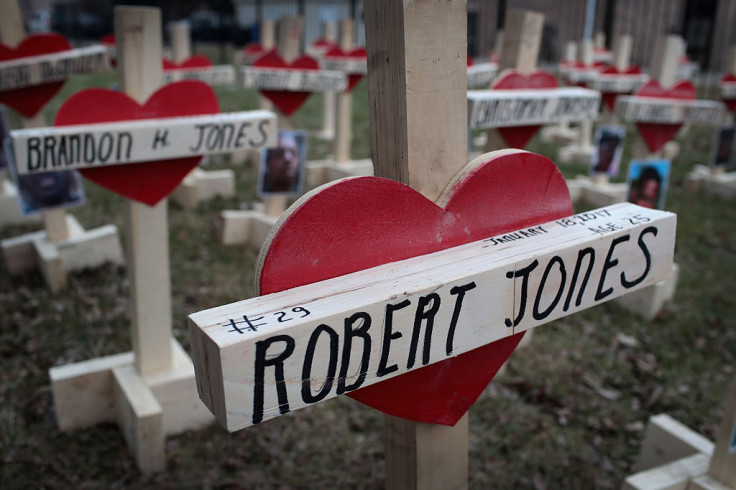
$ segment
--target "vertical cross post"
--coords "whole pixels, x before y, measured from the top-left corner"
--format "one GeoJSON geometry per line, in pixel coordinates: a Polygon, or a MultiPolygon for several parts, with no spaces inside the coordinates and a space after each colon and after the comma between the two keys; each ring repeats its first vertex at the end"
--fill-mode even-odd
{"type": "Polygon", "coordinates": [[[177,64],[181,63],[191,56],[191,44],[189,23],[186,21],[177,21],[169,24],[169,33],[172,55],[172,61],[177,64]]]}
{"type": "MultiPolygon", "coordinates": [[[[523,75],[528,75],[535,71],[541,39],[541,35],[544,22],[544,14],[525,10],[513,9],[507,12],[505,20],[503,41],[499,58],[498,72],[500,77],[505,70],[514,70],[523,75]]],[[[496,129],[488,129],[484,151],[486,152],[502,149],[508,146],[496,129]]]]}
{"type": "MultiPolygon", "coordinates": [[[[677,68],[680,58],[684,52],[684,41],[680,36],[674,35],[660,36],[656,41],[651,60],[649,73],[651,78],[657,80],[662,88],[668,89],[675,84],[677,68]]],[[[662,150],[655,153],[650,152],[645,142],[641,136],[638,136],[634,148],[634,154],[635,158],[656,158],[661,156],[662,150]]]]}
{"type": "MultiPolygon", "coordinates": [[[[336,106],[336,125],[334,145],[334,158],[336,164],[344,164],[350,161],[350,147],[352,132],[352,94],[349,92],[344,92],[337,95],[336,106]]],[[[340,48],[346,52],[353,48],[353,30],[354,24],[352,19],[345,19],[340,22],[340,48]]],[[[334,96],[334,93],[326,93],[326,97],[331,94],[334,96]]]]}
{"type": "MultiPolygon", "coordinates": [[[[275,48],[275,24],[273,20],[263,20],[261,24],[260,44],[264,51],[265,52],[275,48]]],[[[266,110],[272,110],[274,109],[273,105],[269,99],[261,95],[260,100],[260,108],[266,110]]]]}
{"type": "MultiPolygon", "coordinates": [[[[15,47],[25,38],[26,34],[18,0],[0,0],[0,42],[8,46],[15,47]]],[[[47,238],[51,242],[60,242],[70,238],[71,232],[67,222],[67,214],[64,208],[43,211],[43,220],[47,238]]],[[[21,124],[23,128],[37,128],[46,126],[44,115],[40,112],[32,118],[21,117],[21,124]]],[[[60,281],[65,282],[64,274],[61,274],[60,281]]]]}
{"type": "MultiPolygon", "coordinates": [[[[297,16],[286,16],[279,19],[277,49],[279,54],[286,63],[290,63],[296,59],[300,53],[300,44],[303,19],[297,16]]],[[[287,200],[285,196],[269,196],[264,198],[265,210],[265,214],[272,217],[279,217],[286,209],[286,202],[287,200]]],[[[291,118],[278,111],[278,129],[292,129],[292,125],[291,118]]]]}
{"type": "MultiPolygon", "coordinates": [[[[169,260],[167,202],[166,197],[153,207],[126,199],[127,250],[131,292],[132,314],[132,339],[136,368],[141,375],[148,375],[169,370],[172,365],[172,330],[171,289],[169,260]]],[[[115,24],[118,58],[118,83],[121,90],[141,104],[162,84],[161,18],[159,9],[116,7],[115,24]]]]}
{"type": "MultiPolygon", "coordinates": [[[[389,178],[409,184],[430,199],[436,199],[450,179],[467,161],[466,57],[467,43],[466,0],[397,2],[393,0],[366,2],[365,10],[371,128],[371,149],[377,176],[389,178]]],[[[392,489],[453,489],[467,487],[468,455],[468,418],[467,413],[453,428],[413,422],[387,415],[384,419],[384,434],[387,468],[387,488],[392,489]]]]}
{"type": "MultiPolygon", "coordinates": [[[[337,94],[333,91],[328,91],[323,94],[323,124],[322,135],[326,138],[331,138],[335,136],[335,115],[337,94]]],[[[337,42],[336,26],[334,21],[325,21],[323,24],[323,38],[328,41],[333,42],[337,42]]]]}

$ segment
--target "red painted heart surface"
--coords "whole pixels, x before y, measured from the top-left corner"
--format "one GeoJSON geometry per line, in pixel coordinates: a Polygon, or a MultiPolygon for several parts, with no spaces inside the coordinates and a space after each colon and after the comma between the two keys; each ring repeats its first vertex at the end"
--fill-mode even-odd
{"type": "MultiPolygon", "coordinates": [[[[556,78],[552,74],[542,71],[535,71],[528,75],[523,75],[513,70],[507,70],[492,84],[492,89],[497,90],[545,89],[558,87],[556,78]]],[[[498,128],[498,131],[506,143],[513,148],[524,148],[526,145],[542,126],[535,125],[533,126],[522,126],[502,128],[498,128]]]]}
{"type": "MultiPolygon", "coordinates": [[[[211,114],[219,113],[219,103],[213,90],[205,83],[198,81],[181,81],[166,85],[158,90],[142,105],[123,93],[106,89],[87,89],[74,94],[63,104],[57,113],[54,125],[59,126],[101,123],[119,121],[211,114]]],[[[123,196],[152,206],[171,193],[189,172],[201,162],[201,157],[182,158],[84,169],[80,171],[85,177],[106,188],[123,196]]]]}
{"type": "Polygon", "coordinates": [[[334,42],[324,38],[318,38],[312,43],[312,47],[317,49],[328,50],[332,48],[337,46],[338,45],[334,42]]]}
{"type": "MultiPolygon", "coordinates": [[[[455,180],[435,204],[410,187],[395,181],[373,177],[352,178],[329,184],[305,196],[288,211],[268,246],[263,249],[259,258],[256,277],[259,294],[268,294],[384,264],[433,252],[567,216],[573,212],[566,182],[553,162],[543,156],[523,151],[504,151],[481,156],[466,166],[461,177],[455,180]]],[[[349,396],[365,404],[392,415],[421,422],[454,425],[471,406],[521,340],[523,332],[458,356],[352,392],[349,396]]]]}
{"type": "MultiPolygon", "coordinates": [[[[366,47],[356,47],[346,52],[339,47],[335,46],[327,50],[324,55],[325,58],[361,58],[366,59],[367,55],[366,47]]],[[[364,76],[360,74],[348,74],[348,85],[346,91],[348,93],[352,91],[355,86],[364,76]]]]}
{"type": "MultiPolygon", "coordinates": [[[[252,65],[257,68],[277,68],[307,70],[319,70],[319,64],[317,60],[308,56],[302,56],[296,59],[291,63],[286,63],[280,55],[276,51],[272,51],[258,58],[252,65]]],[[[311,92],[262,90],[261,93],[273,103],[285,116],[290,116],[299,109],[311,94],[311,92]]]]}
{"type": "MultiPolygon", "coordinates": [[[[724,99],[723,101],[727,107],[729,111],[734,112],[736,111],[736,99],[724,99]]],[[[736,83],[736,76],[730,73],[728,73],[722,77],[721,82],[732,83],[736,83]]]]}
{"type": "MultiPolygon", "coordinates": [[[[636,92],[636,96],[686,100],[694,100],[696,97],[696,90],[694,86],[690,81],[684,80],[675,83],[670,89],[663,89],[657,80],[651,79],[636,92]]],[[[668,142],[675,138],[680,129],[683,124],[666,124],[636,123],[637,129],[652,153],[657,152],[668,142]]]]}
{"type": "MultiPolygon", "coordinates": [[[[604,75],[638,75],[642,73],[638,66],[635,65],[624,71],[619,71],[615,66],[607,66],[601,69],[600,73],[604,75]]],[[[618,93],[602,92],[602,99],[607,108],[612,112],[614,111],[616,98],[622,93],[618,93]]]]}
{"type": "Polygon", "coordinates": [[[193,68],[205,68],[213,66],[211,60],[205,55],[197,54],[190,57],[178,64],[167,58],[163,58],[162,65],[164,70],[186,69],[193,68]]]}
{"type": "MultiPolygon", "coordinates": [[[[26,87],[0,92],[0,103],[10,107],[28,118],[35,116],[41,109],[63,86],[64,81],[56,82],[26,87]]],[[[34,56],[70,50],[71,46],[63,36],[53,33],[28,35],[15,49],[0,43],[0,61],[7,61],[30,56],[34,56]]]]}

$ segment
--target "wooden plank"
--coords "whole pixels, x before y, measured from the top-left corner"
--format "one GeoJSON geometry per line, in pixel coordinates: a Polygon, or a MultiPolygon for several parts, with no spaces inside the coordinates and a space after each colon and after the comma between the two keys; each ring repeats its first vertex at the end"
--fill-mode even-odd
{"type": "MultiPolygon", "coordinates": [[[[341,93],[337,95],[335,120],[336,124],[333,155],[334,159],[337,164],[346,163],[350,161],[350,146],[352,134],[352,93],[341,93]]],[[[345,53],[353,48],[353,21],[350,19],[345,19],[340,22],[340,47],[345,53]]]]}
{"type": "Polygon", "coordinates": [[[695,454],[656,468],[641,472],[627,477],[622,486],[622,490],[687,490],[691,479],[704,474],[707,470],[708,460],[708,456],[701,454],[695,454]]]}
{"type": "Polygon", "coordinates": [[[511,90],[483,90],[468,92],[469,126],[475,129],[552,124],[553,123],[592,120],[597,118],[601,97],[599,92],[579,87],[564,87],[555,89],[511,90]]]}
{"type": "Polygon", "coordinates": [[[49,371],[58,426],[61,431],[66,431],[98,424],[104,422],[110,422],[115,420],[115,403],[112,370],[122,366],[133,366],[134,358],[132,351],[119,354],[98,358],[82,362],[56,367],[52,367],[49,371]]]}
{"type": "Polygon", "coordinates": [[[172,55],[172,61],[177,64],[180,64],[191,56],[191,44],[189,22],[185,20],[177,21],[169,23],[169,33],[172,55]]]}
{"type": "MultiPolygon", "coordinates": [[[[168,370],[172,363],[172,357],[170,340],[172,336],[171,289],[169,267],[167,199],[163,199],[154,208],[131,200],[126,200],[126,220],[128,240],[128,267],[131,284],[132,324],[132,339],[136,370],[145,375],[168,370]]],[[[160,11],[155,8],[117,6],[115,10],[115,35],[117,42],[120,90],[142,103],[161,85],[161,22],[160,11]]]]}
{"type": "Polygon", "coordinates": [[[466,40],[467,22],[464,1],[455,0],[435,5],[424,0],[412,2],[405,10],[402,2],[380,2],[380,9],[366,5],[366,30],[369,70],[368,82],[371,113],[371,152],[376,170],[376,175],[408,183],[431,200],[436,199],[453,176],[467,161],[467,106],[466,102],[467,70],[466,40]]]}
{"type": "Polygon", "coordinates": [[[115,391],[115,400],[118,423],[132,452],[138,467],[143,474],[149,474],[161,471],[165,468],[165,437],[162,420],[163,416],[162,409],[152,392],[138,372],[133,366],[124,366],[112,369],[115,391]]]}
{"type": "Polygon", "coordinates": [[[675,84],[677,71],[681,56],[685,53],[685,45],[683,40],[680,36],[674,35],[658,36],[650,63],[650,76],[658,81],[663,88],[668,88],[675,84]]]}
{"type": "Polygon", "coordinates": [[[197,371],[201,374],[200,392],[206,392],[210,408],[231,432],[341,394],[333,381],[339,347],[345,343],[341,325],[362,319],[372,347],[361,364],[355,358],[350,365],[366,375],[363,387],[463,353],[652,284],[666,277],[671,269],[674,245],[675,215],[623,203],[465,245],[325,281],[196,313],[189,316],[192,342],[206,344],[211,353],[205,358],[195,356],[197,371]],[[417,347],[418,331],[414,320],[422,314],[418,305],[430,296],[440,303],[431,336],[437,340],[424,350],[417,347]],[[471,289],[458,307],[459,292],[471,289]],[[280,380],[275,383],[271,367],[276,368],[280,380]],[[404,311],[394,313],[397,303],[404,311]],[[395,365],[393,372],[385,367],[395,365]]]}
{"type": "Polygon", "coordinates": [[[630,96],[621,96],[617,98],[615,112],[623,121],[632,122],[667,124],[678,124],[685,123],[711,125],[720,125],[725,112],[725,107],[721,102],[705,100],[691,100],[669,99],[654,97],[630,96]]]}
{"type": "Polygon", "coordinates": [[[230,153],[237,150],[258,149],[276,145],[276,116],[272,112],[259,110],[183,117],[121,121],[106,123],[52,127],[10,131],[19,175],[55,170],[76,169],[180,158],[201,155],[230,153]]]}
{"type": "Polygon", "coordinates": [[[43,214],[43,218],[47,239],[51,242],[56,242],[56,243],[64,241],[71,237],[71,231],[67,223],[67,214],[63,208],[46,210],[43,214]]]}
{"type": "Polygon", "coordinates": [[[268,90],[312,92],[344,91],[347,87],[347,73],[330,70],[303,70],[288,68],[241,67],[240,71],[243,88],[253,88],[261,90],[268,90]]]}
{"type": "Polygon", "coordinates": [[[467,85],[468,89],[487,88],[498,73],[498,64],[494,63],[483,63],[468,67],[467,71],[468,73],[468,80],[467,85]]]}
{"type": "Polygon", "coordinates": [[[4,44],[11,47],[16,47],[26,35],[23,19],[18,0],[0,0],[0,43],[4,44]]]}
{"type": "Polygon", "coordinates": [[[736,376],[731,385],[730,392],[725,406],[724,415],[716,437],[716,441],[715,450],[708,470],[708,474],[721,483],[730,488],[736,488],[736,376]]]}
{"type": "Polygon", "coordinates": [[[512,69],[524,74],[528,74],[536,70],[542,30],[544,22],[544,15],[540,13],[526,10],[512,9],[507,12],[505,20],[502,50],[499,56],[499,73],[508,69],[512,69]]]}
{"type": "Polygon", "coordinates": [[[210,67],[200,68],[172,69],[166,70],[163,74],[163,83],[166,84],[184,80],[198,80],[212,86],[223,85],[234,85],[236,82],[236,75],[235,68],[231,65],[219,65],[210,67]]]}
{"type": "Polygon", "coordinates": [[[0,91],[10,90],[66,80],[74,76],[86,75],[111,69],[107,47],[100,45],[84,47],[55,53],[21,58],[0,62],[0,91]]]}
{"type": "Polygon", "coordinates": [[[713,453],[714,445],[711,441],[681,423],[667,414],[661,414],[650,417],[647,427],[640,454],[635,467],[638,472],[648,470],[694,454],[700,453],[709,456],[713,453]]]}

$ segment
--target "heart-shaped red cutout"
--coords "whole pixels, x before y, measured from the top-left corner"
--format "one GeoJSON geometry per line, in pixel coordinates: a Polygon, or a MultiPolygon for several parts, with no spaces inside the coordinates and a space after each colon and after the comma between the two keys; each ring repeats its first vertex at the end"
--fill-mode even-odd
{"type": "MultiPolygon", "coordinates": [[[[0,92],[0,103],[12,108],[27,118],[35,116],[48,101],[61,89],[65,82],[61,81],[9,90],[0,92]]],[[[25,57],[34,56],[70,50],[71,46],[63,36],[53,33],[44,33],[27,36],[15,49],[0,43],[0,61],[7,61],[25,57]]]]}
{"type": "MultiPolygon", "coordinates": [[[[639,75],[642,73],[640,67],[633,65],[624,71],[620,71],[614,66],[606,66],[599,71],[603,75],[639,75]]],[[[602,99],[607,108],[612,112],[614,111],[616,98],[622,93],[602,92],[602,99]]]]}
{"type": "MultiPolygon", "coordinates": [[[[535,71],[528,75],[523,75],[513,70],[506,70],[494,83],[491,89],[498,90],[545,89],[558,87],[557,79],[552,74],[542,71],[535,71]]],[[[524,148],[541,127],[538,124],[533,126],[520,126],[504,128],[498,128],[499,133],[507,144],[513,148],[524,148]]]]}
{"type": "MultiPolygon", "coordinates": [[[[337,46],[335,46],[327,50],[324,55],[325,58],[360,58],[367,59],[367,52],[365,47],[356,47],[350,50],[346,51],[337,46]]],[[[346,91],[348,93],[352,91],[355,86],[359,83],[363,76],[362,74],[348,74],[348,85],[346,91]]]]}
{"type": "MultiPolygon", "coordinates": [[[[268,294],[400,260],[433,252],[567,216],[573,212],[566,182],[553,162],[543,156],[527,152],[507,150],[484,155],[471,162],[448,188],[436,204],[408,186],[395,181],[373,177],[352,178],[329,184],[305,196],[290,210],[278,227],[268,247],[260,253],[256,278],[260,294],[268,294]]],[[[521,333],[446,360],[352,392],[349,396],[365,404],[392,415],[421,422],[454,425],[471,406],[521,339],[521,333]]]]}
{"type": "MultiPolygon", "coordinates": [[[[219,104],[213,89],[203,82],[186,80],[169,84],[159,89],[142,105],[124,93],[105,89],[87,89],[74,94],[63,104],[57,113],[54,126],[88,124],[156,118],[165,118],[219,113],[219,104]]],[[[80,170],[83,175],[99,185],[128,198],[153,206],[173,191],[189,172],[200,163],[201,157],[182,158],[149,162],[91,168],[80,170]]]]}
{"type": "MultiPolygon", "coordinates": [[[[674,84],[670,89],[663,89],[657,80],[651,79],[635,93],[635,96],[685,100],[695,100],[696,96],[696,90],[692,82],[685,80],[680,81],[674,84]]],[[[652,153],[659,151],[666,143],[674,139],[681,128],[682,124],[668,124],[636,123],[637,129],[652,153]]]]}
{"type": "MultiPolygon", "coordinates": [[[[284,115],[290,116],[299,109],[312,93],[310,92],[283,91],[267,90],[261,90],[262,95],[269,99],[284,115]]],[[[286,63],[280,55],[274,50],[258,58],[253,64],[254,67],[269,68],[297,69],[302,70],[319,70],[319,64],[317,60],[308,56],[302,56],[296,59],[291,63],[286,63]]]]}
{"type": "Polygon", "coordinates": [[[211,60],[205,55],[197,54],[199,55],[193,55],[180,63],[176,63],[167,58],[163,58],[162,65],[164,70],[186,69],[193,68],[205,68],[213,66],[211,60]]]}
{"type": "MultiPolygon", "coordinates": [[[[723,99],[723,101],[727,107],[729,111],[734,112],[736,111],[736,99],[723,99]]],[[[732,83],[736,83],[736,76],[730,73],[728,73],[722,77],[721,82],[732,83]]]]}

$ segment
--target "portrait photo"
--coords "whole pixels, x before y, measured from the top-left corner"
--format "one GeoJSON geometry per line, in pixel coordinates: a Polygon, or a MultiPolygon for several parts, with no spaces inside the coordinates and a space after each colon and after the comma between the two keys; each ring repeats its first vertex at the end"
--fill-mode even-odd
{"type": "Polygon", "coordinates": [[[17,188],[18,199],[21,211],[25,215],[33,215],[50,209],[61,208],[67,208],[82,205],[86,201],[81,176],[78,171],[72,170],[57,171],[22,175],[17,175],[13,158],[11,139],[6,137],[4,146],[9,168],[17,188]]]}
{"type": "Polygon", "coordinates": [[[259,177],[258,196],[278,195],[296,197],[303,193],[307,146],[307,135],[305,131],[281,130],[278,135],[278,147],[267,149],[261,153],[261,159],[259,171],[259,177]]]}
{"type": "Polygon", "coordinates": [[[670,171],[670,160],[634,160],[630,162],[627,179],[628,187],[628,201],[639,206],[655,209],[664,209],[670,171]]]}
{"type": "Polygon", "coordinates": [[[0,171],[7,170],[8,166],[8,158],[6,153],[5,146],[4,142],[9,138],[9,132],[10,130],[7,115],[4,108],[0,105],[0,171]]]}
{"type": "Polygon", "coordinates": [[[726,126],[717,129],[711,162],[712,167],[720,167],[726,169],[731,167],[734,159],[734,144],[736,140],[736,126],[726,126]]]}
{"type": "Polygon", "coordinates": [[[595,134],[595,149],[592,155],[591,161],[590,174],[606,174],[611,177],[617,176],[619,172],[620,163],[623,151],[626,129],[622,126],[597,126],[595,134]]]}

